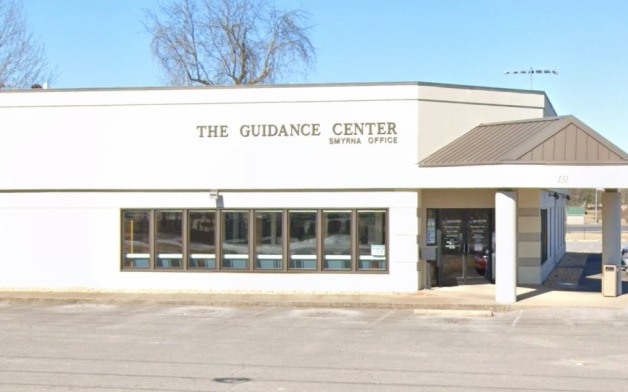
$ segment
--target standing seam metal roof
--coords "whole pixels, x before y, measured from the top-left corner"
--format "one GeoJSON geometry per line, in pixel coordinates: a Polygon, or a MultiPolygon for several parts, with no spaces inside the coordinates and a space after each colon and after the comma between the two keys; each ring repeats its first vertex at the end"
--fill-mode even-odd
{"type": "Polygon", "coordinates": [[[565,165],[618,164],[628,164],[628,155],[601,135],[573,116],[560,116],[509,122],[505,122],[479,125],[418,163],[422,167],[509,164],[561,164],[565,165]]]}

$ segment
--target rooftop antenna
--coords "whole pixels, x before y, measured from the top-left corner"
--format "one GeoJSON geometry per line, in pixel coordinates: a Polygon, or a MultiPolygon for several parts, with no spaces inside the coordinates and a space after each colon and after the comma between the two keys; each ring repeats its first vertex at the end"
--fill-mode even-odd
{"type": "Polygon", "coordinates": [[[534,89],[533,88],[533,76],[536,74],[553,74],[557,75],[559,73],[557,69],[535,68],[531,67],[527,69],[517,69],[507,70],[504,72],[506,75],[513,74],[530,74],[530,90],[534,89]]]}

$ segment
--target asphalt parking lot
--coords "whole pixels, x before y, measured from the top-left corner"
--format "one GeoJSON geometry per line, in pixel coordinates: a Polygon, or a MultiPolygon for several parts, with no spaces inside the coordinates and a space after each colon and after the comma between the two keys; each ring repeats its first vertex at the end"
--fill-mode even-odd
{"type": "Polygon", "coordinates": [[[0,301],[0,391],[384,391],[624,391],[628,381],[628,357],[626,331],[628,327],[628,309],[555,308],[547,309],[528,309],[499,313],[492,317],[450,317],[417,315],[412,309],[362,309],[186,306],[157,304],[56,303],[0,301]]]}

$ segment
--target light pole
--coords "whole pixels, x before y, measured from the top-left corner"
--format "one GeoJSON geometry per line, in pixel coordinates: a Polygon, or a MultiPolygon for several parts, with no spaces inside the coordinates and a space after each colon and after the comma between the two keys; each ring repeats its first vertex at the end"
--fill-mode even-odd
{"type": "Polygon", "coordinates": [[[598,224],[598,190],[596,187],[595,192],[595,206],[594,223],[598,224]]]}
{"type": "Polygon", "coordinates": [[[532,91],[533,85],[533,74],[553,74],[558,75],[558,69],[551,69],[533,68],[531,67],[527,69],[518,69],[508,70],[504,72],[506,75],[513,74],[530,74],[530,88],[532,91]]]}
{"type": "MultiPolygon", "coordinates": [[[[597,225],[598,221],[598,191],[604,191],[604,188],[596,188],[595,191],[595,222],[597,225]]],[[[604,208],[603,204],[602,206],[602,210],[604,208]]]]}

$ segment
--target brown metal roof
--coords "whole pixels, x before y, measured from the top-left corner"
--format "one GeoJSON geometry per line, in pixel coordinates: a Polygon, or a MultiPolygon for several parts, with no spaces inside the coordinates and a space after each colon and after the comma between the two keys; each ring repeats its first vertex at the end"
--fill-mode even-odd
{"type": "Polygon", "coordinates": [[[519,121],[485,124],[478,126],[429,156],[418,164],[422,167],[509,164],[550,164],[567,165],[628,164],[628,154],[573,116],[561,116],[519,121]]]}

